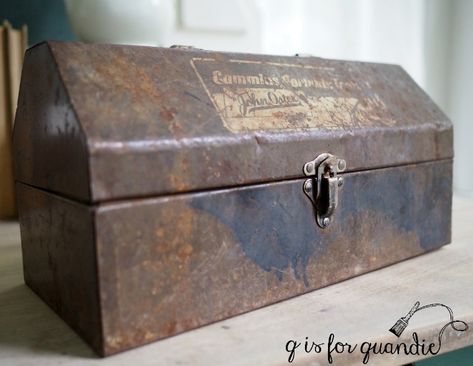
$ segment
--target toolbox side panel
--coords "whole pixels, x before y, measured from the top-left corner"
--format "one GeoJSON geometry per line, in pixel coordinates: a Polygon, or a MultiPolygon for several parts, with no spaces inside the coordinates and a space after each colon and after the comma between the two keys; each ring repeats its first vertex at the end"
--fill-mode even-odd
{"type": "Polygon", "coordinates": [[[16,187],[18,199],[23,261],[25,283],[99,353],[102,348],[102,338],[98,291],[93,222],[93,210],[88,206],[80,204],[23,184],[17,183],[16,187]]]}
{"type": "Polygon", "coordinates": [[[28,49],[25,55],[13,135],[13,148],[15,180],[24,183],[76,199],[86,201],[90,198],[89,159],[86,139],[69,98],[68,92],[48,44],[41,44],[28,49]]]}
{"type": "Polygon", "coordinates": [[[311,203],[302,191],[303,179],[221,190],[99,205],[96,218],[100,297],[103,316],[104,354],[111,354],[279,301],[427,252],[450,242],[451,226],[451,159],[443,161],[344,174],[345,183],[340,192],[338,208],[329,227],[323,230],[317,226],[311,203]]]}

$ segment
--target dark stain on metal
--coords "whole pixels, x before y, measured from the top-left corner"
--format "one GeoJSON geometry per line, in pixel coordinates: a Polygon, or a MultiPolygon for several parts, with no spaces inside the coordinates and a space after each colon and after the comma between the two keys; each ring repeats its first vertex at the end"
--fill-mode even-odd
{"type": "MultiPolygon", "coordinates": [[[[270,190],[265,187],[248,188],[234,191],[223,199],[210,199],[206,196],[196,196],[192,201],[191,206],[211,214],[227,227],[231,228],[246,255],[265,271],[272,271],[281,281],[287,269],[291,268],[298,279],[303,277],[305,285],[309,287],[306,276],[306,268],[311,257],[316,256],[327,249],[326,237],[334,233],[326,234],[315,226],[313,216],[307,214],[307,208],[302,210],[304,197],[300,195],[300,185],[276,184],[270,190]]],[[[373,220],[378,220],[378,236],[376,245],[386,245],[382,242],[383,228],[382,222],[386,220],[407,235],[413,234],[418,240],[421,247],[426,250],[431,250],[436,247],[438,242],[448,242],[450,233],[445,229],[450,223],[448,203],[451,199],[451,177],[450,172],[451,166],[447,161],[442,164],[430,164],[406,166],[402,174],[396,169],[387,169],[345,175],[347,184],[344,188],[347,192],[340,192],[340,211],[335,220],[340,222],[335,228],[339,233],[342,240],[350,240],[354,230],[362,230],[366,222],[356,221],[356,228],[343,224],[357,220],[356,212],[367,212],[373,220]],[[428,171],[417,174],[416,170],[428,171]],[[429,211],[429,215],[421,214],[429,211]],[[425,184],[418,183],[425,180],[425,184]]]]}
{"type": "Polygon", "coordinates": [[[226,226],[231,228],[246,255],[265,271],[270,271],[276,275],[279,280],[283,280],[283,274],[290,267],[297,279],[303,279],[306,286],[308,286],[306,271],[309,259],[323,248],[323,243],[316,240],[315,223],[313,216],[293,212],[294,205],[304,207],[304,201],[305,197],[301,196],[301,189],[299,185],[289,185],[281,184],[269,189],[265,186],[261,187],[238,190],[224,199],[208,200],[207,196],[198,196],[192,200],[191,206],[203,210],[215,216],[226,226]],[[291,207],[285,207],[288,201],[292,201],[291,207]]]}

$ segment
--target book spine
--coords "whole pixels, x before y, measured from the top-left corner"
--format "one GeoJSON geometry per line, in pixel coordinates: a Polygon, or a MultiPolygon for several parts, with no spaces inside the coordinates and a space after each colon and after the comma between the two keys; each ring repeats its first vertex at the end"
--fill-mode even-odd
{"type": "Polygon", "coordinates": [[[18,97],[20,83],[23,58],[27,45],[27,28],[24,27],[20,30],[13,29],[9,23],[5,22],[0,28],[0,127],[0,219],[13,218],[16,216],[16,210],[13,173],[12,164],[12,132],[18,97]]]}

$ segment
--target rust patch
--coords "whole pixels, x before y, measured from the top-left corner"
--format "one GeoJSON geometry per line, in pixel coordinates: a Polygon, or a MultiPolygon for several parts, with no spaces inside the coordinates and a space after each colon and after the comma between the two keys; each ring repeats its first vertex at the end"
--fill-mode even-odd
{"type": "Polygon", "coordinates": [[[173,120],[175,115],[177,114],[177,112],[176,108],[163,108],[161,112],[159,114],[162,119],[167,122],[169,122],[173,120]]]}

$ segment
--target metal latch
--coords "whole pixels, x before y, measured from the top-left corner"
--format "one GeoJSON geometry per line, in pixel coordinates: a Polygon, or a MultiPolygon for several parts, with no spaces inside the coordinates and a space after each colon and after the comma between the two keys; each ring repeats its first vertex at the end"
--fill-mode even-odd
{"type": "Polygon", "coordinates": [[[317,223],[321,228],[325,228],[331,223],[332,217],[338,205],[338,191],[343,184],[343,178],[337,175],[346,169],[346,161],[328,153],[323,153],[313,160],[306,163],[303,169],[305,175],[311,177],[304,182],[303,188],[304,192],[311,201],[314,207],[317,223]]]}

